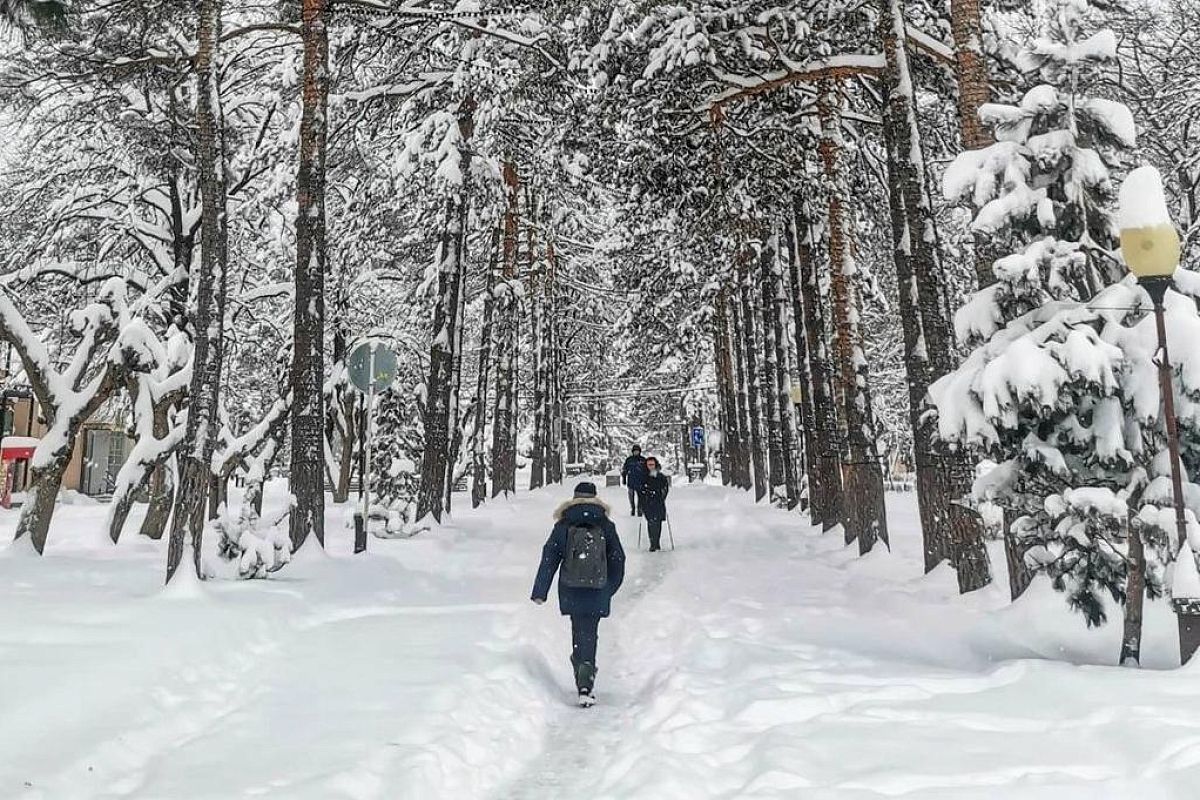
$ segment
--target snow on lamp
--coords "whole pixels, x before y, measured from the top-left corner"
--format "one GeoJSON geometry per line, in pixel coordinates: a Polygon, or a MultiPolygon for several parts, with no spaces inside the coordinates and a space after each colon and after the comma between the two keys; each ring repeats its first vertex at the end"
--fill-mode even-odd
{"type": "Polygon", "coordinates": [[[1170,460],[1172,491],[1178,542],[1175,575],[1172,587],[1172,603],[1177,615],[1181,659],[1185,664],[1200,646],[1200,589],[1193,551],[1188,541],[1180,461],[1178,428],[1174,405],[1173,371],[1170,363],[1166,334],[1164,298],[1180,262],[1181,249],[1180,240],[1167,208],[1161,175],[1155,168],[1147,166],[1133,171],[1122,185],[1119,198],[1119,221],[1122,253],[1127,264],[1153,302],[1159,349],[1157,361],[1170,460]]]}
{"type": "Polygon", "coordinates": [[[1161,175],[1155,167],[1146,166],[1133,171],[1124,182],[1119,195],[1119,217],[1121,248],[1127,265],[1142,284],[1162,284],[1164,289],[1179,266],[1181,249],[1180,240],[1167,208],[1161,175]]]}

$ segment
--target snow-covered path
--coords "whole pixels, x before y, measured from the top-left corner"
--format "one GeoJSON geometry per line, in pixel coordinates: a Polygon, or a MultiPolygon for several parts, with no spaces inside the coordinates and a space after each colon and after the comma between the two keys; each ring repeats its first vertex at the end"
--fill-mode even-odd
{"type": "MultiPolygon", "coordinates": [[[[959,599],[949,572],[922,578],[912,496],[891,497],[894,550],[860,559],[833,536],[812,531],[795,515],[751,505],[745,496],[714,487],[680,486],[671,499],[678,550],[654,556],[636,549],[636,523],[620,514],[623,497],[608,489],[629,555],[629,577],[601,631],[597,708],[574,709],[568,663],[569,629],[556,610],[528,603],[529,586],[560,490],[521,495],[479,511],[460,511],[451,525],[408,541],[372,541],[368,556],[351,556],[343,508],[330,511],[330,557],[309,555],[265,583],[212,582],[195,593],[171,597],[160,592],[162,546],[130,536],[117,547],[106,544],[102,506],[64,506],[44,560],[5,550],[0,561],[0,796],[31,800],[67,798],[367,798],[614,798],[1056,798],[1192,798],[1200,772],[1200,685],[1194,670],[1132,671],[1106,666],[1117,654],[1118,626],[1087,633],[1044,585],[1010,608],[999,588],[959,599]]],[[[1147,650],[1155,667],[1174,660],[1172,617],[1156,602],[1148,613],[1147,650]]],[[[0,537],[10,531],[16,515],[0,512],[0,537]]]]}

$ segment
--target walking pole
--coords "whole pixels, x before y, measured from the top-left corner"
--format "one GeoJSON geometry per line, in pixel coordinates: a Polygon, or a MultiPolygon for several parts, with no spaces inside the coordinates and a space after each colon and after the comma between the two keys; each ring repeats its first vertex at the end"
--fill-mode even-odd
{"type": "Polygon", "coordinates": [[[673,530],[670,521],[669,517],[666,517],[666,521],[668,529],[669,539],[671,546],[671,550],[674,551],[675,547],[673,539],[673,530]]]}
{"type": "Polygon", "coordinates": [[[637,547],[640,552],[641,546],[642,524],[639,519],[638,528],[638,534],[637,547]]]}

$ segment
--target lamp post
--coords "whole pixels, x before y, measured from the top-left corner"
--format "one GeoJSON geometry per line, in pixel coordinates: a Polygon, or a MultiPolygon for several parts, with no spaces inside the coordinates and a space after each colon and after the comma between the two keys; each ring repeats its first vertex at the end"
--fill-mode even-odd
{"type": "MultiPolygon", "coordinates": [[[[1184,558],[1195,559],[1188,541],[1182,483],[1178,427],[1175,409],[1171,366],[1166,333],[1164,300],[1180,262],[1181,246],[1178,234],[1169,216],[1161,176],[1154,167],[1143,167],[1129,174],[1120,192],[1121,249],[1126,263],[1153,302],[1158,344],[1157,363],[1170,462],[1170,471],[1177,536],[1177,568],[1184,558]]],[[[1178,622],[1181,661],[1186,664],[1200,645],[1200,598],[1175,595],[1172,599],[1178,622]]],[[[1194,561],[1187,566],[1194,572],[1194,561]]]]}

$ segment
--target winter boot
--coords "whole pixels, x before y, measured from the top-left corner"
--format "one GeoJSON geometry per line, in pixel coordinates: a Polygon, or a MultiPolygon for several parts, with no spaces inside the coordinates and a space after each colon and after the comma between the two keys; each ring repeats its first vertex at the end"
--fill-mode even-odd
{"type": "Polygon", "coordinates": [[[596,671],[595,666],[588,662],[582,662],[575,666],[575,673],[576,683],[582,705],[582,699],[586,696],[590,698],[592,693],[596,671]]]}
{"type": "Polygon", "coordinates": [[[652,536],[650,540],[649,552],[657,552],[661,551],[660,540],[660,536],[652,536]]]}

